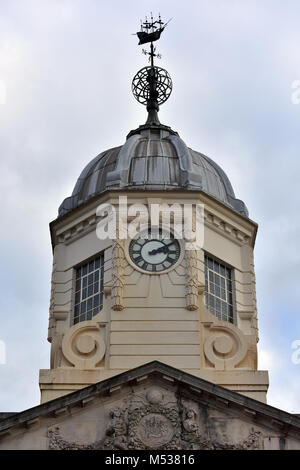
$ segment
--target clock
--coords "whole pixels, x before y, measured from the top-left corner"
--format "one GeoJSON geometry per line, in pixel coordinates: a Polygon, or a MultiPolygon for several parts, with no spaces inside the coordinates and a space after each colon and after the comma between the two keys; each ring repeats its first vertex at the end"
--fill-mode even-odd
{"type": "Polygon", "coordinates": [[[129,245],[129,255],[131,260],[139,269],[149,273],[160,273],[170,269],[172,267],[177,263],[180,257],[181,250],[179,241],[168,231],[161,229],[147,229],[146,231],[141,233],[133,239],[131,241],[129,245]]]}

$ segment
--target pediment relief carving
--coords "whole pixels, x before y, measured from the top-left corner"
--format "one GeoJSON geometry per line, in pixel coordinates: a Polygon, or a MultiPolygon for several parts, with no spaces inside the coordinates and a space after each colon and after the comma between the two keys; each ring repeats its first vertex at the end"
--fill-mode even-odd
{"type": "MultiPolygon", "coordinates": [[[[106,420],[99,419],[98,426],[104,426],[102,433],[105,437],[99,440],[95,439],[88,443],[81,443],[70,440],[70,435],[65,438],[63,423],[48,428],[49,449],[74,450],[94,449],[109,450],[126,450],[159,449],[164,450],[231,449],[258,449],[262,448],[263,435],[261,431],[246,424],[242,433],[245,437],[241,438],[239,434],[235,437],[230,431],[230,419],[227,420],[228,426],[226,433],[222,425],[222,433],[218,428],[218,422],[213,416],[210,418],[207,407],[180,394],[166,390],[157,385],[150,385],[141,392],[132,393],[120,402],[112,403],[106,414],[106,420]]],[[[94,413],[96,420],[98,414],[94,413]]],[[[95,432],[95,436],[100,434],[95,432]]]]}

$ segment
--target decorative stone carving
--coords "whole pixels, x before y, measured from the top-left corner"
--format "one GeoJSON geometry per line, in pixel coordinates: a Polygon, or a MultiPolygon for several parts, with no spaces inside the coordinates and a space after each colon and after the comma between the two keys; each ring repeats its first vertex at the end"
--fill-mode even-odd
{"type": "Polygon", "coordinates": [[[160,403],[154,403],[140,403],[140,406],[131,408],[128,413],[128,449],[180,449],[180,439],[181,425],[179,411],[179,407],[174,404],[168,404],[164,406],[160,403]]]}
{"type": "Polygon", "coordinates": [[[116,408],[110,412],[111,423],[106,432],[107,435],[112,437],[113,444],[115,448],[124,450],[127,449],[127,427],[126,420],[124,420],[123,412],[120,408],[116,408]]]}
{"type": "Polygon", "coordinates": [[[51,450],[89,450],[100,449],[101,443],[100,441],[89,444],[81,444],[74,442],[69,442],[63,439],[60,434],[60,427],[56,426],[55,428],[49,429],[47,435],[49,442],[48,449],[51,450]]]}
{"type": "Polygon", "coordinates": [[[160,447],[163,445],[167,444],[172,440],[174,433],[174,429],[172,423],[168,418],[163,415],[155,413],[149,413],[141,418],[137,428],[137,434],[138,438],[142,441],[145,446],[155,449],[157,446],[160,447]]]}
{"type": "Polygon", "coordinates": [[[120,310],[124,309],[123,297],[124,283],[124,261],[125,257],[124,246],[124,240],[118,239],[113,241],[112,254],[112,285],[111,290],[112,310],[120,310]]]}
{"type": "Polygon", "coordinates": [[[246,439],[236,442],[230,442],[230,436],[226,436],[227,441],[210,438],[209,424],[201,427],[199,416],[199,404],[179,397],[175,398],[164,397],[164,393],[157,387],[152,387],[143,395],[134,394],[131,398],[109,412],[109,422],[106,429],[106,437],[101,441],[96,441],[89,444],[81,444],[74,442],[67,442],[61,435],[60,427],[56,427],[48,430],[49,449],[74,449],[131,450],[153,449],[162,450],[193,450],[204,449],[209,450],[222,449],[243,450],[263,448],[262,439],[262,433],[252,428],[246,439]]]}
{"type": "Polygon", "coordinates": [[[104,356],[106,348],[105,343],[100,331],[102,323],[90,321],[85,321],[77,324],[70,328],[64,336],[62,342],[62,351],[65,358],[74,366],[80,369],[89,369],[97,367],[104,356]]]}
{"type": "Polygon", "coordinates": [[[187,409],[185,414],[185,418],[183,421],[183,428],[188,432],[198,433],[198,425],[196,421],[196,415],[195,411],[191,408],[188,408],[190,409],[187,409]]]}
{"type": "Polygon", "coordinates": [[[216,322],[209,325],[208,329],[206,329],[206,338],[204,342],[204,353],[209,362],[218,370],[231,370],[238,366],[246,356],[248,349],[248,342],[246,337],[242,333],[242,332],[233,326],[226,326],[216,322]]]}
{"type": "Polygon", "coordinates": [[[198,297],[199,292],[200,284],[198,280],[197,259],[197,250],[185,250],[186,270],[186,306],[187,310],[197,310],[199,306],[199,302],[198,297]]]}

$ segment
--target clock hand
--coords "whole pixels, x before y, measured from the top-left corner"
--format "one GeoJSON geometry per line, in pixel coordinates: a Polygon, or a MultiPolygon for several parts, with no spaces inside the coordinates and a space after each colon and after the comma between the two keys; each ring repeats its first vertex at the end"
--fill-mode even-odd
{"type": "Polygon", "coordinates": [[[161,252],[164,252],[165,246],[163,246],[157,249],[153,249],[153,250],[148,252],[149,255],[154,255],[161,252]]]}
{"type": "Polygon", "coordinates": [[[163,245],[163,246],[148,252],[149,255],[154,255],[158,253],[162,253],[161,252],[165,253],[165,254],[169,252],[169,251],[168,247],[174,243],[174,241],[173,241],[167,245],[163,245]]]}

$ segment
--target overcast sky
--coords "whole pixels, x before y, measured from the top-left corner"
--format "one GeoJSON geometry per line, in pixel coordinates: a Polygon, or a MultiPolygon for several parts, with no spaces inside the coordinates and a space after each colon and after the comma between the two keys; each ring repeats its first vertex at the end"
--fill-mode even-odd
{"type": "Polygon", "coordinates": [[[0,0],[0,120],[1,254],[0,339],[6,343],[6,364],[0,365],[0,411],[19,411],[39,404],[38,371],[49,366],[49,345],[46,340],[47,334],[52,256],[48,224],[56,218],[58,206],[69,195],[83,167],[99,152],[123,143],[129,131],[145,121],[145,109],[135,101],[131,93],[131,81],[136,72],[147,64],[134,33],[145,14],[161,12],[164,20],[173,17],[158,46],[162,58],[159,64],[171,73],[174,86],[172,95],[160,112],[160,121],[176,130],[188,146],[213,158],[227,172],[236,193],[248,206],[251,218],[259,224],[255,255],[260,336],[259,351],[259,368],[270,370],[269,404],[294,413],[300,413],[300,365],[292,362],[292,342],[300,339],[300,221],[299,217],[300,195],[300,105],[292,103],[292,84],[300,78],[300,0],[187,0],[183,1],[107,0],[0,0]]]}

